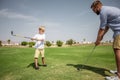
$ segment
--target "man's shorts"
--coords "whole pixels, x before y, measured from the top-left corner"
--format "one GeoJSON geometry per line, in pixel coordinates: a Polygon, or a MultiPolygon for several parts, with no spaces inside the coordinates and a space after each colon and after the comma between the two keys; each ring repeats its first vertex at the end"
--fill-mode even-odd
{"type": "Polygon", "coordinates": [[[117,35],[114,39],[113,44],[113,48],[120,49],[120,35],[117,35]]]}
{"type": "Polygon", "coordinates": [[[41,57],[44,57],[44,49],[36,49],[35,52],[34,58],[38,58],[41,53],[41,57]]]}

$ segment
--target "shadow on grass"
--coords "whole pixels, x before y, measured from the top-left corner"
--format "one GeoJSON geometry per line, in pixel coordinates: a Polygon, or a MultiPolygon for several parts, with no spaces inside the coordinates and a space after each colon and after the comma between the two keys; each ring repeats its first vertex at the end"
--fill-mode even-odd
{"type": "MultiPolygon", "coordinates": [[[[34,62],[32,64],[31,62],[28,66],[27,64],[27,68],[31,67],[35,68],[34,62]]],[[[40,65],[38,62],[38,66],[41,66],[43,65],[40,65]]]]}
{"type": "Polygon", "coordinates": [[[83,69],[89,70],[95,73],[99,74],[103,76],[109,76],[105,74],[105,71],[108,71],[109,73],[109,70],[102,68],[90,66],[81,64],[75,64],[77,65],[73,64],[67,64],[67,66],[73,66],[73,67],[77,69],[75,70],[79,70],[81,67],[83,71],[83,69]],[[83,66],[84,66],[84,67],[83,68],[83,66]]]}
{"type": "Polygon", "coordinates": [[[27,65],[27,68],[32,67],[34,68],[35,64],[34,66],[34,63],[29,63],[31,64],[27,65]]]}

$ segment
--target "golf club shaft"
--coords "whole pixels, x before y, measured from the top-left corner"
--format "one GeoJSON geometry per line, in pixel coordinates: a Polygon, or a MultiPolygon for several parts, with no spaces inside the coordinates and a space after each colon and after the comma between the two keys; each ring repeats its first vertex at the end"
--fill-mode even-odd
{"type": "Polygon", "coordinates": [[[32,39],[30,37],[26,37],[19,35],[12,35],[14,36],[23,38],[32,39]]]}
{"type": "MultiPolygon", "coordinates": [[[[96,47],[95,45],[94,47],[88,56],[85,62],[83,63],[86,64],[93,53],[96,47]]],[[[84,67],[84,66],[83,64],[80,69],[81,71],[84,67]]]]}
{"type": "Polygon", "coordinates": [[[31,37],[27,37],[19,35],[16,35],[12,32],[14,31],[11,31],[11,35],[14,36],[24,38],[31,39],[31,37]]]}

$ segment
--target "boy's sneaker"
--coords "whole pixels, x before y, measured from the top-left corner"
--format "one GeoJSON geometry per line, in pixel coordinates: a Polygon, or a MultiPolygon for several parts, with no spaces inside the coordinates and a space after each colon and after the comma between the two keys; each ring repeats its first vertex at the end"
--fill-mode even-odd
{"type": "Polygon", "coordinates": [[[105,77],[106,80],[120,80],[120,78],[117,76],[114,76],[110,77],[105,77]]]}
{"type": "Polygon", "coordinates": [[[117,71],[111,70],[110,69],[110,73],[115,74],[117,74],[117,71]]]}
{"type": "Polygon", "coordinates": [[[48,67],[46,66],[48,65],[44,64],[41,66],[48,67]]]}
{"type": "Polygon", "coordinates": [[[35,67],[36,70],[39,70],[39,67],[35,67]]]}

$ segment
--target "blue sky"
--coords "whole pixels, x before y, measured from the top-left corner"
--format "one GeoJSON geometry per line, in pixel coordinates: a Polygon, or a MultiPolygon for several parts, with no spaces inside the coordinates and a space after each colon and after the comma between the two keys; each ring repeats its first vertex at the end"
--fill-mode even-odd
{"type": "MultiPolygon", "coordinates": [[[[15,34],[19,34],[25,36],[33,37],[37,32],[38,34],[38,28],[41,24],[42,25],[46,26],[46,40],[53,41],[60,40],[65,41],[72,38],[73,39],[80,42],[83,41],[84,37],[86,40],[87,41],[92,41],[94,42],[96,38],[98,29],[99,29],[99,16],[98,16],[91,11],[90,6],[93,1],[94,0],[0,0],[0,40],[1,40],[5,41],[9,39],[12,41],[18,42],[23,41],[28,41],[27,39],[17,38],[19,37],[14,37],[10,35],[11,30],[13,30],[15,34]]],[[[103,5],[110,6],[114,6],[120,8],[120,1],[118,0],[101,0],[103,3],[103,5]]],[[[105,36],[103,41],[110,40],[112,40],[112,35],[113,33],[110,29],[109,31],[105,36]]]]}

